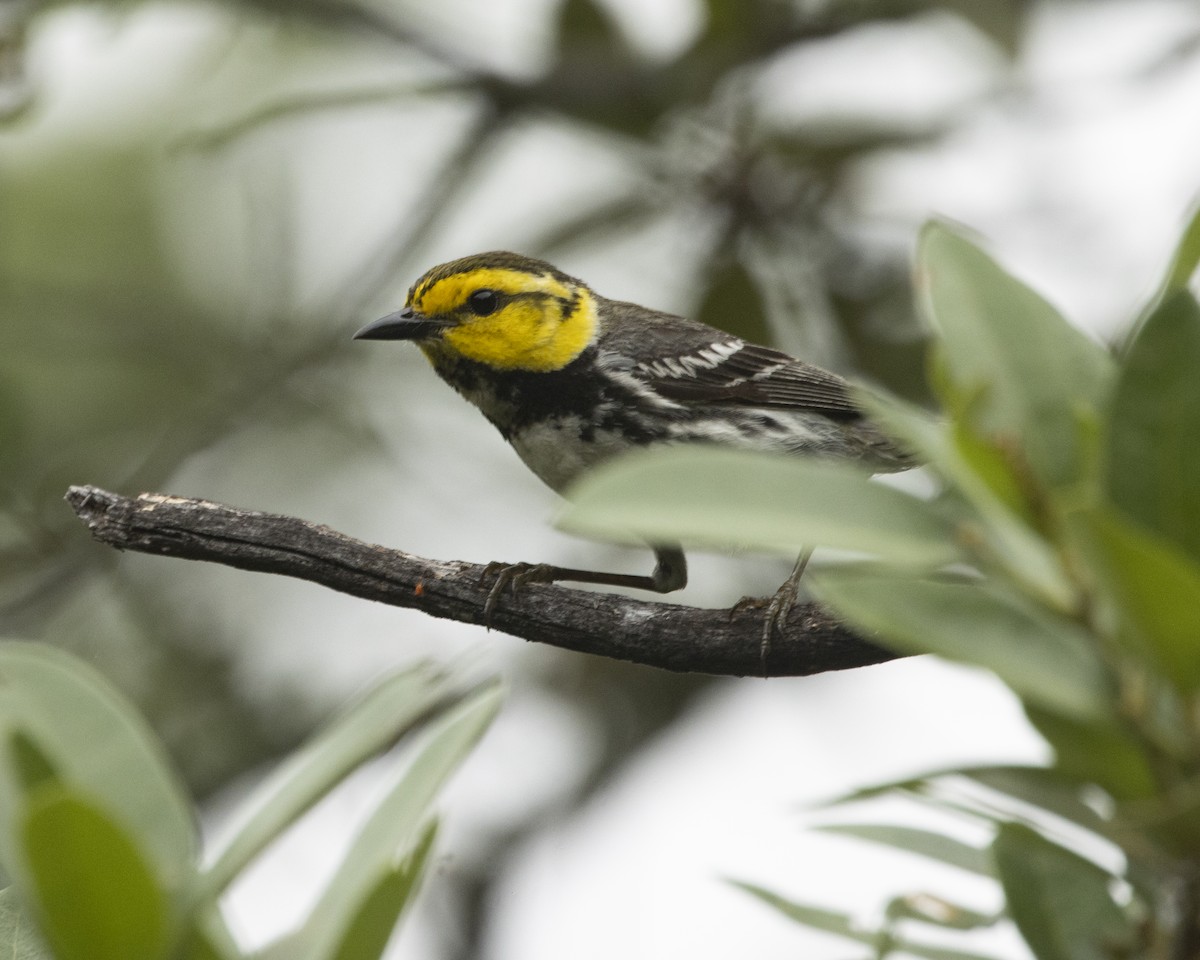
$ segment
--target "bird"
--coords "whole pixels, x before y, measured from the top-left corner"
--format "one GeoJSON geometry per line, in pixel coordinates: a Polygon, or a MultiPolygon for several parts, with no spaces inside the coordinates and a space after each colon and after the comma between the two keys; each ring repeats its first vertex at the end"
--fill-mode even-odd
{"type": "MultiPolygon", "coordinates": [[[[412,340],[428,359],[437,375],[482,412],[535,475],[561,495],[583,474],[633,449],[691,443],[859,463],[870,473],[894,472],[915,466],[914,457],[865,416],[845,378],[773,348],[756,344],[697,321],[599,295],[585,282],[542,260],[509,251],[490,251],[453,260],[431,268],[410,287],[403,307],[357,330],[355,340],[412,340]]],[[[567,581],[671,593],[687,585],[686,558],[679,544],[650,544],[657,564],[648,576],[567,568],[545,563],[490,563],[483,576],[495,578],[485,603],[485,621],[489,623],[506,587],[515,592],[523,584],[567,581]]],[[[767,607],[763,630],[764,655],[773,630],[786,621],[811,551],[806,549],[767,607]]]]}

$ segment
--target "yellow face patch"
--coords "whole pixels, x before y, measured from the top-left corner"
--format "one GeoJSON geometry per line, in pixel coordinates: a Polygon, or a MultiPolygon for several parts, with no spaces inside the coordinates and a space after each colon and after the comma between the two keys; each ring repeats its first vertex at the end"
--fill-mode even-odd
{"type": "Polygon", "coordinates": [[[418,284],[410,293],[408,305],[426,316],[447,316],[458,322],[441,335],[440,347],[430,343],[427,352],[448,348],[461,356],[504,370],[550,371],[562,368],[581,353],[594,336],[596,325],[595,303],[586,286],[566,283],[554,276],[511,269],[485,267],[418,284]],[[479,290],[492,290],[501,296],[501,304],[492,314],[477,316],[467,301],[479,290]]]}

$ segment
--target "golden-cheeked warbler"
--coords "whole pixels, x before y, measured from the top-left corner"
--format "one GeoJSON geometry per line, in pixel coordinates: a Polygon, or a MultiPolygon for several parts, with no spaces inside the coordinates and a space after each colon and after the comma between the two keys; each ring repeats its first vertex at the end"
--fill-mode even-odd
{"type": "MultiPolygon", "coordinates": [[[[536,475],[560,493],[583,472],[626,451],[655,444],[708,443],[735,448],[860,462],[870,472],[892,472],[914,466],[912,458],[877,429],[855,404],[845,379],[771,348],[756,345],[699,322],[603,297],[548,263],[511,252],[486,252],[433,267],[410,288],[405,307],[358,330],[355,339],[412,340],[421,348],[439,376],[480,409],[536,475]]],[[[544,564],[490,564],[488,570],[497,577],[486,606],[489,617],[506,585],[563,580],[670,592],[686,586],[686,561],[679,546],[654,545],[657,566],[650,576],[585,571],[544,564]]],[[[807,557],[805,553],[768,608],[763,642],[790,609],[807,557]]]]}

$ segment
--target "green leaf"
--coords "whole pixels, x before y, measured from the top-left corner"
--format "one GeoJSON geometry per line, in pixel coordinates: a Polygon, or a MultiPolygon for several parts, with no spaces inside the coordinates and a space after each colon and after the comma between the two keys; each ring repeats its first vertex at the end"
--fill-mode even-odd
{"type": "Polygon", "coordinates": [[[246,800],[244,819],[203,872],[200,884],[204,897],[216,897],[252,859],[353,770],[406,735],[452,701],[452,693],[445,678],[438,675],[432,667],[423,665],[388,676],[346,709],[341,716],[293,754],[246,800]]]}
{"type": "Polygon", "coordinates": [[[816,827],[820,831],[859,839],[888,846],[934,860],[973,873],[989,877],[993,875],[991,859],[986,851],[941,833],[907,826],[879,824],[858,824],[848,823],[823,825],[816,827]]]}
{"type": "Polygon", "coordinates": [[[1021,699],[1079,719],[1105,721],[1112,715],[1110,681],[1090,645],[1090,637],[1081,628],[987,582],[949,583],[903,576],[855,567],[822,570],[811,577],[816,594],[858,628],[877,635],[882,644],[903,653],[931,653],[994,671],[1021,699]]]}
{"type": "Polygon", "coordinates": [[[1013,765],[997,765],[961,769],[957,773],[993,791],[1051,813],[1086,829],[1103,835],[1108,829],[1108,824],[1088,805],[1081,800],[1079,785],[1057,770],[1042,767],[1013,765]]]}
{"type": "Polygon", "coordinates": [[[804,904],[784,898],[762,887],[749,883],[731,880],[730,884],[757,898],[797,922],[814,929],[848,938],[861,943],[873,943],[875,936],[858,929],[849,914],[804,904]]]}
{"type": "Polygon", "coordinates": [[[13,887],[8,887],[0,891],[0,960],[54,960],[44,945],[33,924],[27,915],[13,887]]]}
{"type": "MultiPolygon", "coordinates": [[[[1120,804],[1117,811],[1117,819],[1139,839],[1145,838],[1156,847],[1154,860],[1164,855],[1182,861],[1196,860],[1200,855],[1200,782],[1194,779],[1169,789],[1159,796],[1120,804]]],[[[1154,863],[1150,857],[1142,857],[1143,863],[1154,863]]],[[[1137,861],[1131,856],[1131,872],[1137,861]]]]}
{"type": "Polygon", "coordinates": [[[608,9],[594,0],[563,0],[559,9],[558,24],[559,41],[566,53],[570,53],[572,47],[584,46],[617,49],[622,43],[621,34],[608,9]]]}
{"type": "Polygon", "coordinates": [[[156,739],[137,712],[91,667],[61,651],[33,643],[0,643],[0,765],[0,860],[16,881],[22,877],[23,863],[16,820],[30,784],[51,776],[80,790],[135,839],[138,847],[149,860],[164,888],[179,897],[194,873],[197,841],[190,803],[156,739]],[[14,743],[33,745],[41,759],[35,762],[21,746],[13,756],[14,743]]]}
{"type": "Polygon", "coordinates": [[[885,911],[888,918],[894,921],[903,919],[914,920],[952,930],[974,930],[993,926],[1003,918],[1004,914],[988,914],[953,903],[943,898],[926,893],[919,893],[900,896],[890,901],[885,911]]]}
{"type": "Polygon", "coordinates": [[[964,425],[947,422],[900,400],[859,393],[857,400],[884,431],[909,447],[947,482],[950,488],[975,511],[972,519],[960,519],[955,540],[967,545],[977,566],[998,567],[1025,592],[1062,613],[1075,608],[1075,592],[1053,550],[1029,525],[1026,515],[1028,502],[1009,466],[995,449],[977,437],[964,425]]]}
{"type": "Polygon", "coordinates": [[[1082,784],[1095,783],[1117,800],[1141,799],[1156,795],[1157,781],[1145,755],[1136,743],[1115,726],[1083,724],[1027,704],[1026,712],[1032,724],[1054,749],[1056,758],[1054,767],[1065,776],[1082,784]]]}
{"type": "Polygon", "coordinates": [[[1128,955],[1134,941],[1131,925],[1108,891],[1114,878],[1093,863],[1052,842],[1034,830],[1020,824],[1001,825],[993,845],[993,855],[1013,921],[1038,960],[1111,960],[1115,956],[1128,955]]]}
{"type": "Polygon", "coordinates": [[[374,887],[363,899],[356,914],[351,918],[341,942],[333,956],[333,960],[378,960],[384,952],[402,913],[412,897],[423,874],[436,832],[436,823],[430,823],[411,853],[396,866],[385,871],[374,887]]]}
{"type": "Polygon", "coordinates": [[[1108,495],[1125,515],[1178,546],[1195,561],[1200,562],[1200,471],[1200,376],[1200,306],[1187,290],[1170,295],[1149,316],[1128,349],[1121,368],[1109,414],[1106,471],[1108,495]]]}
{"type": "Polygon", "coordinates": [[[573,491],[559,525],[577,533],[619,539],[635,537],[653,542],[689,542],[723,546],[733,545],[793,551],[803,546],[828,546],[877,554],[894,563],[934,568],[963,559],[955,546],[953,526],[932,505],[891,487],[871,481],[864,472],[843,465],[741,451],[683,446],[632,454],[589,474],[573,491]]]}
{"type": "Polygon", "coordinates": [[[163,956],[169,941],[171,922],[167,897],[129,834],[82,794],[53,782],[40,787],[21,811],[20,832],[33,886],[28,893],[43,933],[53,946],[57,960],[150,960],[163,956]]]}
{"type": "Polygon", "coordinates": [[[966,812],[992,824],[1009,821],[1021,815],[1021,809],[1030,806],[1039,808],[1103,836],[1110,825],[1080,799],[1080,785],[1057,770],[1043,767],[1011,765],[991,765],[934,771],[924,775],[863,787],[828,801],[824,806],[837,806],[872,800],[891,793],[903,793],[936,807],[961,813],[966,812]],[[962,788],[962,780],[977,784],[1001,796],[995,800],[981,799],[978,794],[972,795],[962,788]],[[1019,801],[1019,806],[1004,802],[1004,797],[1019,801]]]}
{"type": "Polygon", "coordinates": [[[1107,596],[1114,602],[1129,633],[1117,631],[1117,639],[1125,641],[1133,652],[1147,659],[1185,697],[1200,689],[1200,572],[1200,566],[1172,542],[1149,534],[1109,512],[1096,510],[1083,519],[1089,533],[1088,546],[1107,596]]]}
{"type": "Polygon", "coordinates": [[[1190,216],[1178,243],[1162,285],[1162,299],[1177,291],[1186,290],[1200,263],[1200,205],[1190,216]]]}
{"type": "Polygon", "coordinates": [[[178,956],[183,960],[239,960],[241,954],[218,948],[214,942],[202,933],[192,932],[178,952],[178,956]]]}
{"type": "Polygon", "coordinates": [[[1020,52],[1020,47],[1027,30],[1030,9],[1026,4],[1012,0],[943,0],[944,5],[973,26],[983,35],[994,42],[1010,60],[1015,60],[1020,52]]]}
{"type": "Polygon", "coordinates": [[[499,684],[482,685],[473,695],[442,716],[432,727],[418,755],[358,833],[349,850],[295,939],[297,957],[303,960],[334,960],[356,918],[379,918],[373,898],[378,888],[405,858],[413,855],[427,839],[421,826],[438,791],[483,734],[499,707],[503,695],[499,684]]]}
{"type": "Polygon", "coordinates": [[[933,221],[922,230],[918,255],[918,285],[923,311],[941,338],[940,356],[946,381],[941,389],[944,404],[953,411],[971,397],[970,415],[982,434],[1003,446],[1024,451],[1035,476],[1050,489],[1070,488],[1088,474],[1087,445],[1080,428],[1080,411],[1103,409],[1113,377],[1113,361],[1100,346],[1070,324],[1044,299],[1000,268],[986,253],[948,224],[933,221]]]}
{"type": "Polygon", "coordinates": [[[22,789],[27,794],[42,784],[59,780],[60,776],[51,761],[26,731],[19,729],[10,731],[7,757],[22,789]]]}
{"type": "Polygon", "coordinates": [[[991,960],[985,955],[928,945],[889,933],[861,930],[847,914],[789,900],[759,886],[739,881],[728,881],[734,886],[755,897],[800,924],[874,947],[886,942],[893,951],[931,960],[991,960]]]}
{"type": "Polygon", "coordinates": [[[186,919],[191,926],[186,930],[176,954],[179,960],[241,960],[243,953],[238,946],[221,913],[218,905],[199,903],[186,919]]]}

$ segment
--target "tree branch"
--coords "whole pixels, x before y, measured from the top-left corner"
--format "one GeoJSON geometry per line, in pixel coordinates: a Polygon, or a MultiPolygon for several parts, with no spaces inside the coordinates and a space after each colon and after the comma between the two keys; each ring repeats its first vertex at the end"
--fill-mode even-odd
{"type": "Polygon", "coordinates": [[[814,604],[797,604],[764,658],[760,649],[763,612],[751,609],[703,609],[550,585],[532,584],[503,598],[489,625],[482,614],[489,587],[482,564],[432,560],[352,539],[331,529],[293,517],[242,510],[208,501],[145,493],[133,500],[90,486],[72,486],[65,497],[96,539],[119,549],[216,562],[243,569],[282,574],[317,583],[348,594],[467,623],[490,626],[514,636],[567,649],[678,671],[740,676],[799,676],[880,663],[898,656],[855,634],[814,604]]]}

